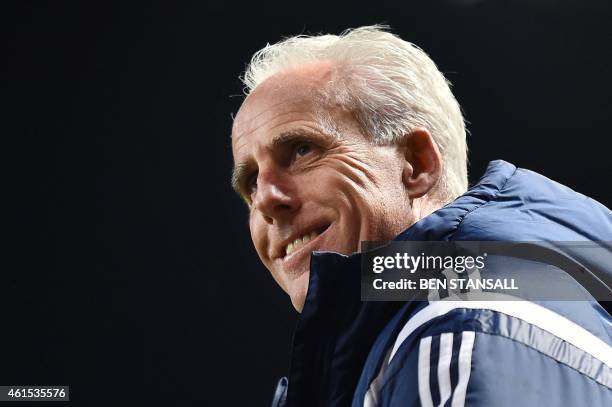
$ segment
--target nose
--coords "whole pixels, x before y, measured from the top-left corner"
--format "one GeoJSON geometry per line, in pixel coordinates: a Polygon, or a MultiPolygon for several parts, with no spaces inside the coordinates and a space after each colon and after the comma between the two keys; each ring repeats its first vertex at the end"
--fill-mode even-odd
{"type": "Polygon", "coordinates": [[[257,189],[253,201],[254,209],[260,212],[267,223],[272,224],[280,221],[294,213],[299,207],[299,203],[295,189],[292,184],[291,176],[278,169],[273,168],[264,170],[261,167],[257,179],[257,189]]]}

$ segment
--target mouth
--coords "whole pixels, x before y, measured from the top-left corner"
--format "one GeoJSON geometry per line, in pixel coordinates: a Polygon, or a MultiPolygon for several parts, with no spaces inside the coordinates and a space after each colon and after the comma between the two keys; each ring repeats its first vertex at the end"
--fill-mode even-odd
{"type": "Polygon", "coordinates": [[[284,242],[280,250],[280,254],[279,258],[283,260],[288,257],[306,247],[313,246],[315,241],[332,225],[330,223],[325,225],[303,233],[301,232],[299,233],[301,234],[294,238],[293,237],[284,242]]]}

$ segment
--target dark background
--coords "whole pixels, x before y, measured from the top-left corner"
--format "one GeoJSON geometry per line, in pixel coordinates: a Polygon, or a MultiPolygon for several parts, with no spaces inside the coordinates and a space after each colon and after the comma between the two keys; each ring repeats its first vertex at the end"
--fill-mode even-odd
{"type": "Polygon", "coordinates": [[[276,380],[287,371],[291,336],[297,315],[257,259],[248,234],[246,210],[229,187],[231,114],[240,106],[242,87],[237,77],[254,51],[289,34],[325,32],[338,33],[345,28],[383,22],[391,25],[394,32],[424,48],[452,82],[470,125],[470,182],[475,183],[491,159],[501,158],[544,174],[611,206],[609,133],[612,126],[610,1],[447,1],[383,2],[291,2],[242,4],[234,2],[187,2],[98,4],[20,1],[17,6],[2,5],[4,106],[2,138],[4,215],[0,289],[1,307],[0,384],[71,385],[74,406],[142,405],[153,406],[265,406],[269,403],[276,380]]]}

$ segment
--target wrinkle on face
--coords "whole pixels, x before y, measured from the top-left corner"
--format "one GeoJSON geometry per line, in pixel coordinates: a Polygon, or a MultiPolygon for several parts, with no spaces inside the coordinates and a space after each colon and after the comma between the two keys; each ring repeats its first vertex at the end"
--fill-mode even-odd
{"type": "Polygon", "coordinates": [[[245,101],[237,115],[232,131],[232,146],[236,167],[246,166],[248,176],[256,172],[259,185],[252,196],[255,202],[265,198],[256,194],[274,187],[281,188],[294,204],[288,204],[282,215],[264,214],[261,209],[250,205],[249,225],[253,242],[260,258],[277,282],[290,296],[294,305],[300,310],[307,289],[310,260],[309,254],[302,261],[299,252],[290,268],[278,254],[285,241],[297,237],[295,227],[308,228],[308,221],[316,224],[329,223],[320,244],[312,249],[349,254],[358,250],[360,240],[388,240],[401,231],[411,220],[410,208],[402,183],[402,161],[394,146],[376,146],[364,133],[350,111],[341,107],[317,104],[324,98],[312,96],[325,85],[329,73],[323,65],[270,78],[256,89],[245,101]],[[304,140],[311,140],[313,148],[302,156],[295,156],[289,136],[282,140],[289,133],[305,133],[304,140]],[[285,161],[288,150],[290,161],[285,161]]]}
{"type": "MultiPolygon", "coordinates": [[[[248,136],[257,131],[262,127],[266,126],[270,122],[277,121],[277,119],[286,116],[290,116],[290,117],[278,122],[274,127],[279,127],[294,121],[293,116],[303,114],[306,112],[299,110],[295,110],[291,111],[285,112],[280,113],[275,116],[271,117],[263,123],[259,123],[255,125],[249,126],[245,125],[241,125],[240,128],[248,129],[245,131],[241,131],[235,127],[233,132],[234,136],[232,136],[233,145],[237,153],[244,147],[244,145],[249,142],[245,141],[245,136],[248,136]],[[243,140],[241,144],[240,140],[243,140]]],[[[311,126],[315,128],[319,126],[311,126]]],[[[266,113],[265,111],[260,114],[266,113]]],[[[254,123],[254,120],[250,121],[254,123]]]]}

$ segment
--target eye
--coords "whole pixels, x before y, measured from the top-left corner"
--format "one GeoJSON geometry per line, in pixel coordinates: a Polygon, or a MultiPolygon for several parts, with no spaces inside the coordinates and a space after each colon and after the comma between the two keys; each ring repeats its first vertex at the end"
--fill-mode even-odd
{"type": "Polygon", "coordinates": [[[310,144],[306,143],[300,143],[296,146],[295,150],[295,154],[297,157],[301,157],[307,154],[312,151],[312,147],[310,144]]]}
{"type": "Polygon", "coordinates": [[[253,173],[248,179],[246,186],[246,190],[249,195],[254,194],[257,190],[257,183],[258,173],[253,173]]]}

